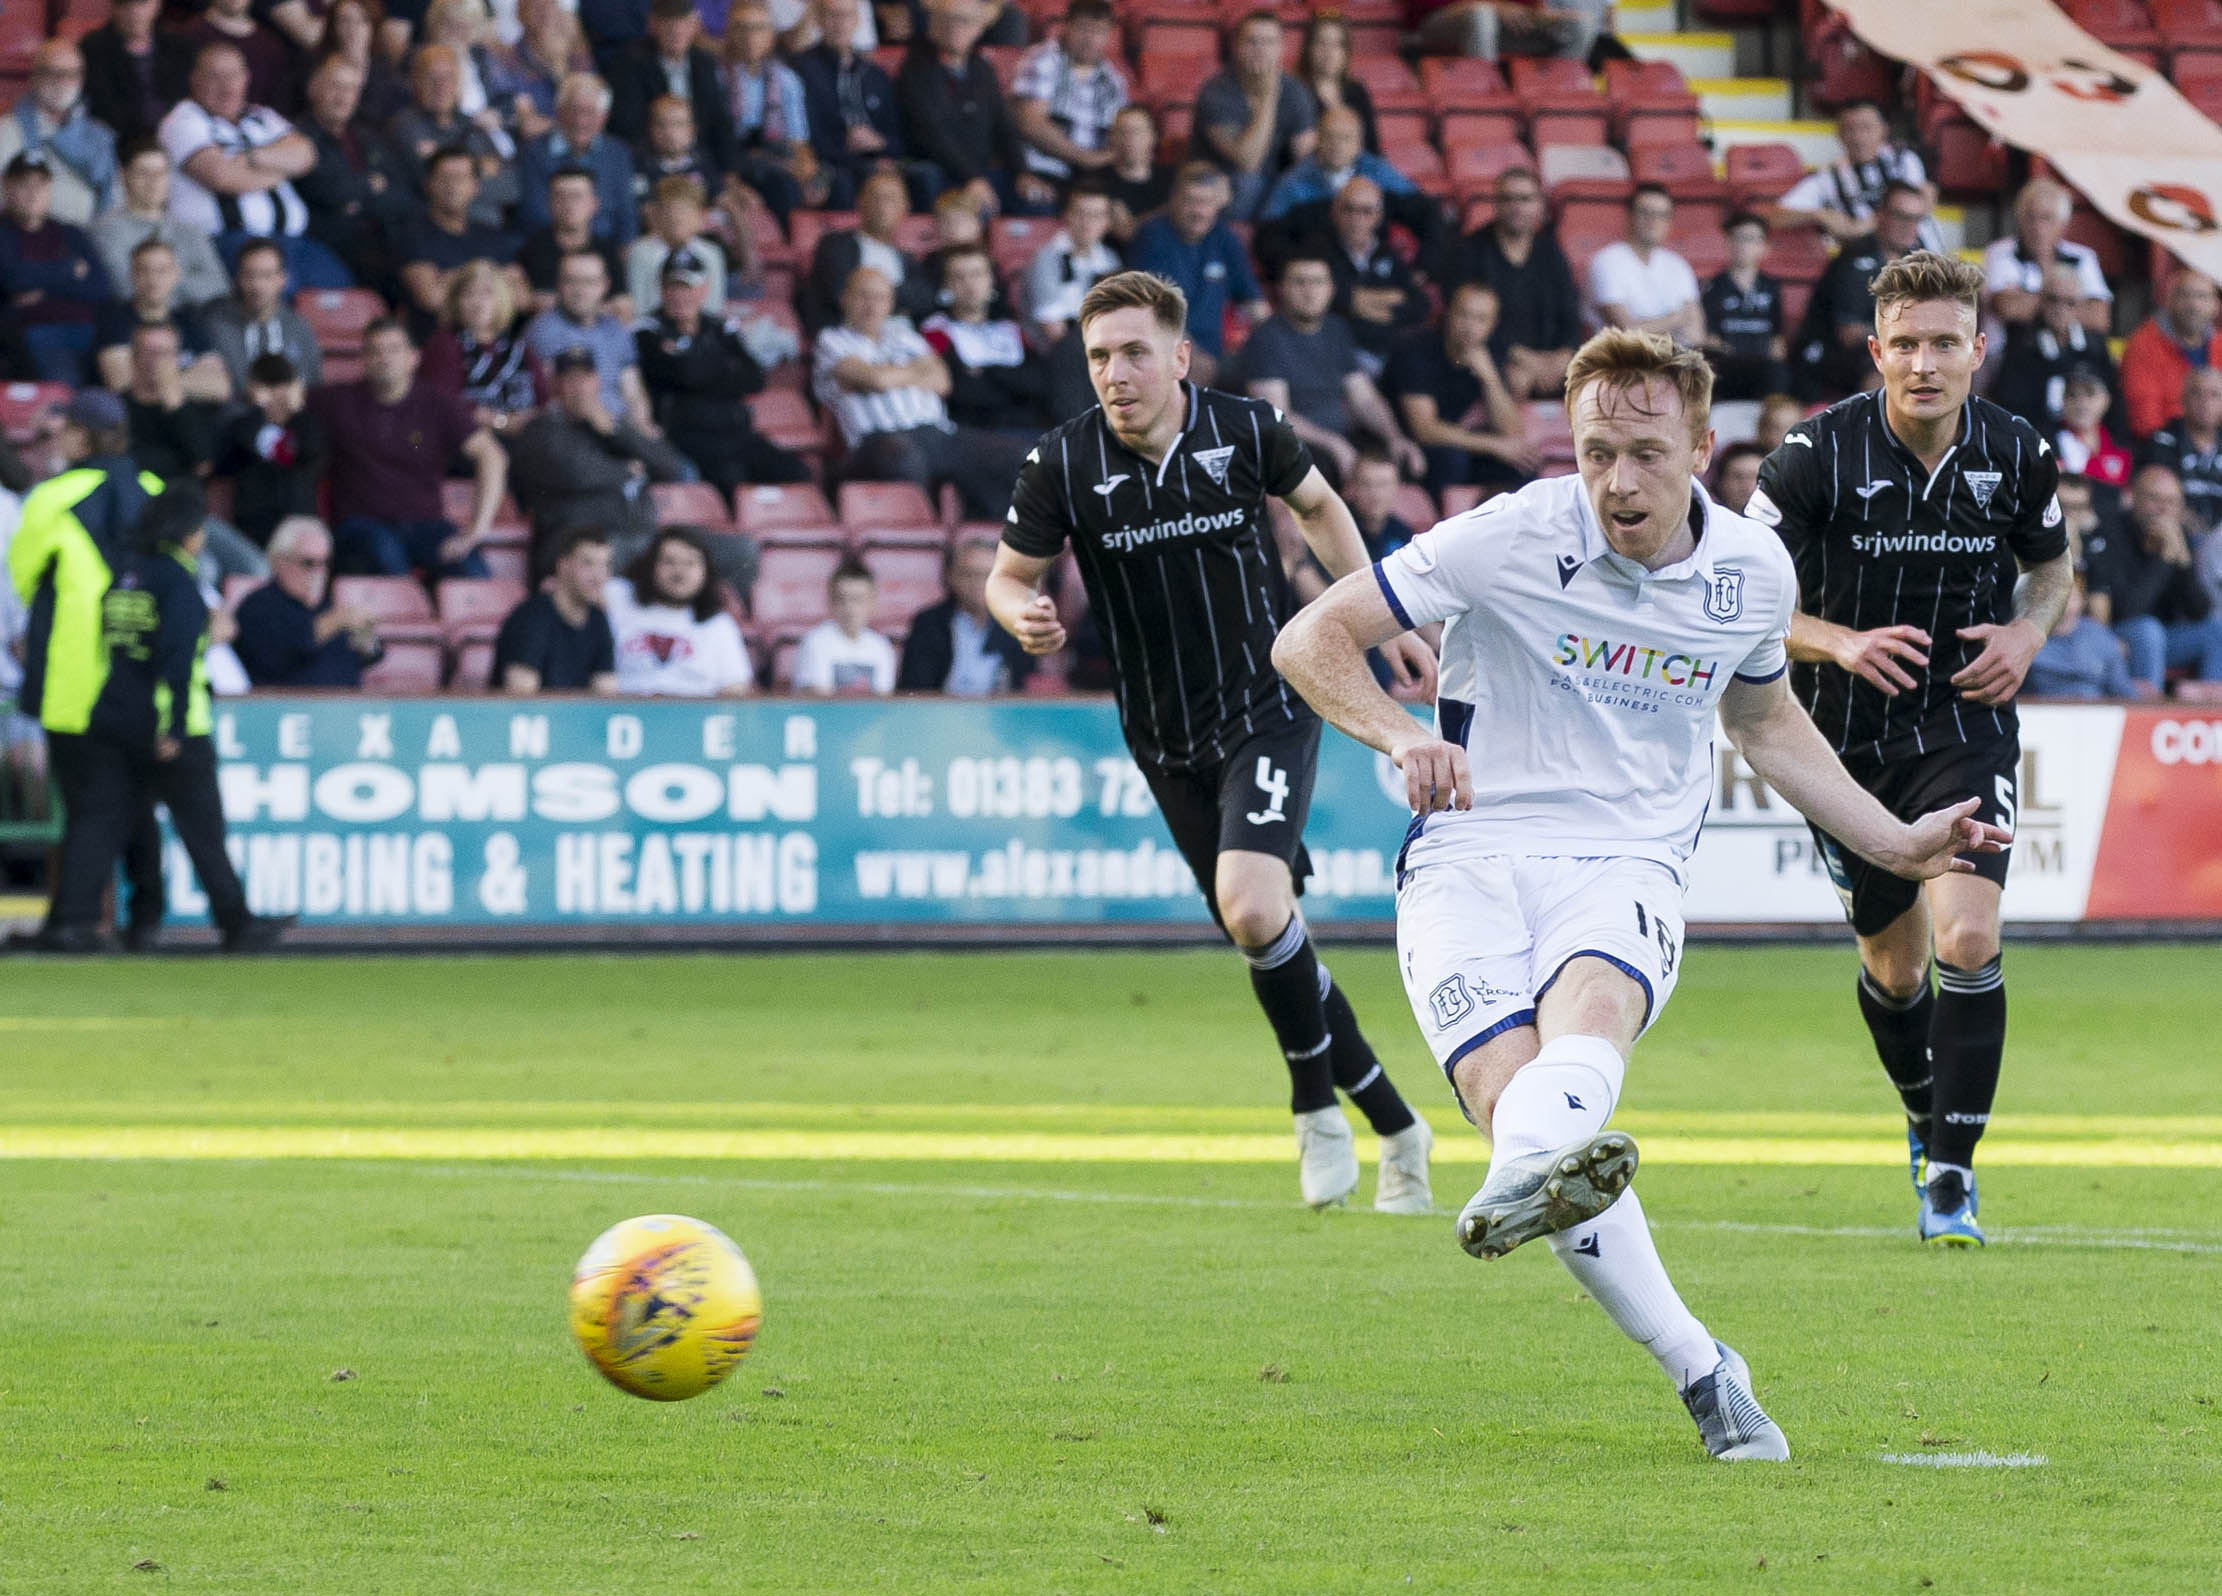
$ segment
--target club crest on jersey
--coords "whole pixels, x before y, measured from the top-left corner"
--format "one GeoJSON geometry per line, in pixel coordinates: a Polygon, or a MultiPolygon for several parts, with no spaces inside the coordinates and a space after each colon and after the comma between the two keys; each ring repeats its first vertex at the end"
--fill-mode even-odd
{"type": "Polygon", "coordinates": [[[1226,483],[1231,457],[1234,452],[1234,446],[1224,446],[1207,450],[1195,451],[1193,457],[1215,484],[1224,487],[1226,483]]]}
{"type": "Polygon", "coordinates": [[[2002,473],[1998,471],[1972,471],[1962,474],[1971,490],[1979,509],[1986,510],[2002,478],[2002,473]]]}
{"type": "Polygon", "coordinates": [[[1743,590],[1745,574],[1740,568],[1722,567],[1715,570],[1704,599],[1704,609],[1708,617],[1718,623],[1729,623],[1739,618],[1742,612],[1743,590]]]}

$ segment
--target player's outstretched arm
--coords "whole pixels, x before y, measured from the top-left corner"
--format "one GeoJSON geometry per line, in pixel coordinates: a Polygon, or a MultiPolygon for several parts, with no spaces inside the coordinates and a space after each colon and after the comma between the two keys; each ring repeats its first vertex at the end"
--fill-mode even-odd
{"type": "Polygon", "coordinates": [[[1465,750],[1432,734],[1380,688],[1365,661],[1365,651],[1407,634],[1368,569],[1343,578],[1284,627],[1274,645],[1272,662],[1285,678],[1327,721],[1357,740],[1390,756],[1405,774],[1409,805],[1418,813],[1472,806],[1472,780],[1465,750]]]}
{"type": "Polygon", "coordinates": [[[1051,559],[1024,555],[1007,544],[998,544],[995,563],[986,582],[986,606],[998,623],[1017,640],[1028,654],[1039,656],[1057,653],[1066,643],[1066,632],[1058,618],[1054,601],[1039,589],[1052,563],[1051,559]]]}
{"type": "MultiPolygon", "coordinates": [[[[1339,579],[1369,567],[1364,545],[1350,510],[1315,465],[1285,500],[1307,545],[1330,575],[1339,579]]],[[[1394,626],[1390,634],[1379,642],[1384,657],[1400,684],[1432,692],[1436,658],[1425,641],[1394,626]]]]}
{"type": "Polygon", "coordinates": [[[2001,851],[2011,839],[2011,832],[1972,819],[1977,799],[1925,815],[1910,825],[1899,820],[1852,778],[1779,676],[1765,683],[1734,681],[1723,696],[1719,715],[1729,736],[1752,769],[1808,819],[1874,864],[1906,879],[1921,880],[1974,868],[1958,854],[2001,851]]]}

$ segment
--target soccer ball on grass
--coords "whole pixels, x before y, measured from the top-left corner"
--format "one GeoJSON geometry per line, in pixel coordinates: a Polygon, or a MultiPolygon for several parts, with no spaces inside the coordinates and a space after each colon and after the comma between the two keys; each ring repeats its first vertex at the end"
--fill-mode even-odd
{"type": "Polygon", "coordinates": [[[576,1267],[569,1294],[571,1331],[596,1371],[627,1393],[655,1401],[680,1401],[697,1395],[721,1382],[749,1351],[762,1321],[762,1295],[753,1271],[737,1245],[716,1227],[687,1216],[660,1214],[632,1218],[610,1228],[594,1241],[576,1267]]]}

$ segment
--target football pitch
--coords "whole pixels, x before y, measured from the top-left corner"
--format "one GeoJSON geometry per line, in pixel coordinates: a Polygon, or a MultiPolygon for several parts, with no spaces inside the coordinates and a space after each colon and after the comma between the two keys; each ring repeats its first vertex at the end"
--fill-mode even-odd
{"type": "Polygon", "coordinates": [[[2222,1055],[2216,948],[2013,946],[2006,956],[2013,1014],[2006,1077],[1981,1172],[1989,1250],[1938,1254],[1917,1245],[1899,1121],[1854,1010],[1848,950],[1697,947],[1668,1016],[1637,1051],[1620,1117],[1645,1146],[1640,1186],[1676,1283],[1713,1332],[1742,1351],[1795,1452],[1789,1466],[1714,1464],[1651,1360],[1623,1341],[1540,1245],[1485,1266],[1456,1249],[1449,1217],[1479,1181],[1484,1153],[1421,1048],[1386,950],[1327,950],[1390,1069],[1437,1128],[1436,1218],[1308,1212],[1298,1204],[1283,1071],[1234,957],[1224,951],[0,963],[0,1590],[342,1593],[1679,1591],[2210,1592],[2222,1585],[2222,1055]],[[596,1378],[566,1336],[564,1290],[577,1255],[609,1223],[656,1210],[706,1218],[749,1252],[768,1298],[762,1339],[726,1385],[682,1405],[638,1402],[596,1378]]]}

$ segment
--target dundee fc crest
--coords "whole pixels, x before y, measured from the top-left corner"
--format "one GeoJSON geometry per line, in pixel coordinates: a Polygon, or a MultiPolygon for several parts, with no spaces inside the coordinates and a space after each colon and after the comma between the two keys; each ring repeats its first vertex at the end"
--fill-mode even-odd
{"type": "Polygon", "coordinates": [[[1720,568],[1714,571],[1704,602],[1705,612],[1710,619],[1723,624],[1737,620],[1742,612],[1744,573],[1740,568],[1720,568]]]}

